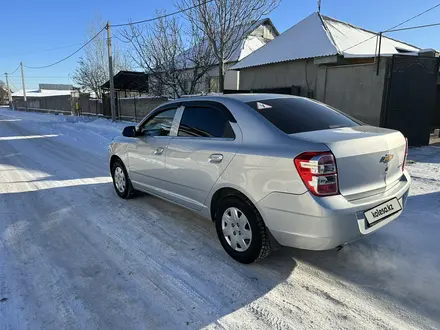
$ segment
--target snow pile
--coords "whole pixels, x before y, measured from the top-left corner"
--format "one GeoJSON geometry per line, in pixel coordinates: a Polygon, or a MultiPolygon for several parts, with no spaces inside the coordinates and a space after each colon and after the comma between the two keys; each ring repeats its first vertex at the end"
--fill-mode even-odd
{"type": "Polygon", "coordinates": [[[30,112],[14,111],[4,107],[0,107],[1,120],[7,120],[11,122],[26,121],[27,127],[42,134],[53,134],[58,135],[62,142],[68,145],[74,145],[79,148],[105,156],[109,144],[116,136],[120,135],[124,127],[134,125],[134,123],[121,121],[113,122],[109,119],[97,117],[77,116],[70,116],[30,112]]]}

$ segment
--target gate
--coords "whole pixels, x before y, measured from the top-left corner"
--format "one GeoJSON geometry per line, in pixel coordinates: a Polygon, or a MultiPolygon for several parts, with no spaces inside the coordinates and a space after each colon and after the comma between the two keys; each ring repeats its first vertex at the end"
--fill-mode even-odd
{"type": "Polygon", "coordinates": [[[438,58],[417,56],[394,55],[388,73],[388,80],[384,103],[385,105],[381,121],[381,126],[398,130],[408,138],[409,145],[414,146],[418,146],[429,145],[430,132],[431,128],[431,120],[435,110],[436,104],[437,80],[439,64],[438,58]]]}
{"type": "MultiPolygon", "coordinates": [[[[103,93],[102,95],[103,115],[108,117],[112,117],[110,99],[110,93],[103,93]]],[[[119,105],[118,96],[116,92],[115,95],[115,104],[116,118],[119,118],[119,105]]]]}

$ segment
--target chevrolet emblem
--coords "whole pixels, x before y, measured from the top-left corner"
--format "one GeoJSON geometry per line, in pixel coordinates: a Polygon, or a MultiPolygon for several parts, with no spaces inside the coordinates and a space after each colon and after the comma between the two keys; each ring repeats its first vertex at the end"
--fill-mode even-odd
{"type": "Polygon", "coordinates": [[[392,160],[394,156],[391,154],[387,154],[383,156],[382,156],[380,160],[381,163],[387,163],[391,161],[392,160]]]}

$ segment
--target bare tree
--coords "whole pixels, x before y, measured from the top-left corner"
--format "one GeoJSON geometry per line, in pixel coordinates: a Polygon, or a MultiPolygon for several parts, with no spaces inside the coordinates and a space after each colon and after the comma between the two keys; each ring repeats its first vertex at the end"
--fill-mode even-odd
{"type": "MultiPolygon", "coordinates": [[[[103,33],[84,48],[84,55],[79,58],[77,66],[72,75],[73,79],[82,89],[95,92],[95,93],[98,98],[102,98],[102,90],[101,86],[109,79],[109,72],[107,48],[107,40],[103,33]]],[[[122,70],[131,70],[131,64],[127,56],[121,54],[115,44],[113,59],[115,74],[122,70]]],[[[104,21],[99,17],[96,17],[95,20],[90,23],[88,30],[88,35],[91,39],[105,25],[104,21]]]]}
{"type": "Polygon", "coordinates": [[[4,81],[0,80],[0,104],[4,104],[8,98],[8,89],[4,81]]]}
{"type": "Polygon", "coordinates": [[[236,49],[240,46],[243,39],[248,32],[253,23],[257,21],[277,7],[281,0],[215,0],[211,1],[203,0],[178,0],[177,7],[181,10],[194,7],[193,9],[184,11],[185,15],[192,24],[202,31],[206,36],[219,65],[219,89],[221,93],[224,89],[224,85],[225,65],[236,49]]]}
{"type": "Polygon", "coordinates": [[[167,18],[163,16],[165,12],[157,12],[158,19],[151,25],[131,25],[121,33],[122,37],[132,44],[133,50],[132,57],[135,63],[149,75],[149,91],[155,95],[171,95],[179,98],[182,94],[194,94],[197,90],[198,85],[215,62],[212,52],[202,31],[192,26],[183,26],[176,17],[167,18]]]}

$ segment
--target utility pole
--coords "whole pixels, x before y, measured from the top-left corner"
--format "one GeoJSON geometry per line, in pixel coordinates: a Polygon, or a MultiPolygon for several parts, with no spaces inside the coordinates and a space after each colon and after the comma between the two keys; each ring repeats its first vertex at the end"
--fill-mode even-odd
{"type": "Polygon", "coordinates": [[[8,92],[9,108],[12,109],[12,95],[11,90],[9,86],[8,73],[5,73],[6,81],[8,92]]]}
{"type": "Polygon", "coordinates": [[[321,9],[321,0],[318,0],[318,13],[320,13],[321,9]]]}
{"type": "Polygon", "coordinates": [[[376,74],[378,77],[379,73],[380,62],[381,54],[380,56],[381,50],[382,33],[381,31],[379,34],[379,44],[378,48],[377,63],[377,67],[376,74]]]}
{"type": "Polygon", "coordinates": [[[21,69],[22,81],[23,94],[25,107],[26,112],[28,108],[27,103],[26,91],[25,84],[24,73],[23,64],[24,63],[20,62],[21,69]]]}
{"type": "Polygon", "coordinates": [[[114,84],[113,70],[112,51],[111,34],[111,30],[110,21],[108,21],[106,26],[107,32],[108,55],[109,71],[110,93],[110,102],[112,118],[112,121],[116,121],[115,97],[114,84]]]}

